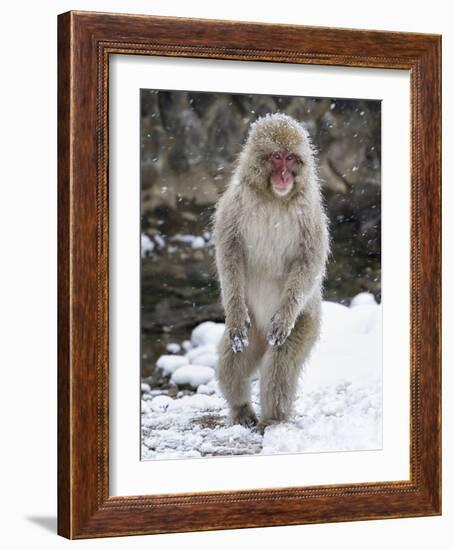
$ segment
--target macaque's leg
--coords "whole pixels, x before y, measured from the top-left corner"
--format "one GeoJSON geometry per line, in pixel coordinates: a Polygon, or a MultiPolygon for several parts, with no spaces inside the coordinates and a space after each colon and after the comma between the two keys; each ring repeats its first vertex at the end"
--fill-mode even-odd
{"type": "Polygon", "coordinates": [[[258,367],[265,348],[264,338],[254,329],[252,320],[252,326],[249,330],[249,334],[250,342],[247,348],[242,352],[234,352],[231,346],[230,339],[226,330],[221,341],[219,353],[219,362],[217,372],[217,376],[220,388],[229,405],[231,418],[234,423],[238,423],[247,426],[252,426],[257,424],[257,418],[251,404],[250,385],[251,387],[251,377],[258,367]]]}
{"type": "Polygon", "coordinates": [[[263,427],[268,424],[275,421],[284,421],[289,418],[295,397],[299,375],[306,360],[312,348],[318,337],[320,321],[318,311],[309,313],[304,312],[298,319],[295,326],[287,340],[281,346],[269,347],[263,359],[260,383],[260,396],[262,413],[260,423],[263,427]]]}

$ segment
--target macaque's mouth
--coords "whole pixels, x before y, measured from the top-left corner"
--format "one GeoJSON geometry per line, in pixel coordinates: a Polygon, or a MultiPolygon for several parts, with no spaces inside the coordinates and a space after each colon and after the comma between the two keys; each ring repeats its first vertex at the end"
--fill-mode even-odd
{"type": "Polygon", "coordinates": [[[293,181],[289,181],[285,182],[279,181],[281,182],[273,182],[273,186],[276,188],[281,189],[286,189],[290,188],[293,184],[293,181]]]}
{"type": "Polygon", "coordinates": [[[276,174],[272,175],[271,179],[271,183],[273,187],[281,191],[286,190],[292,187],[294,183],[294,176],[291,174],[285,173],[287,174],[280,174],[276,175],[276,174]]]}
{"type": "Polygon", "coordinates": [[[277,194],[282,195],[286,195],[292,189],[293,185],[293,181],[290,181],[285,183],[281,182],[276,183],[272,183],[272,187],[277,194]]]}

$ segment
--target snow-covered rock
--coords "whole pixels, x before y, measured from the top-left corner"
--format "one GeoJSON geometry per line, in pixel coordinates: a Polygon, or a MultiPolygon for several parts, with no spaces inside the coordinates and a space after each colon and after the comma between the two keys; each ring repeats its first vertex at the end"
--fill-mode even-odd
{"type": "Polygon", "coordinates": [[[191,341],[194,346],[201,346],[210,344],[216,346],[220,343],[221,338],[225,329],[225,325],[222,323],[217,323],[210,321],[206,321],[197,326],[192,332],[191,337],[191,341]]]}
{"type": "Polygon", "coordinates": [[[186,353],[185,356],[190,363],[198,362],[197,359],[199,356],[217,354],[217,347],[212,344],[206,344],[208,345],[203,345],[193,348],[186,353]]]}
{"type": "Polygon", "coordinates": [[[187,235],[183,235],[177,234],[171,240],[176,241],[184,243],[189,245],[194,249],[200,249],[205,247],[206,246],[206,242],[202,236],[187,235]]]}
{"type": "Polygon", "coordinates": [[[181,350],[181,346],[177,343],[169,343],[168,345],[167,343],[166,350],[170,353],[175,354],[180,352],[181,350]]]}
{"type": "Polygon", "coordinates": [[[218,354],[214,353],[204,353],[202,354],[197,356],[195,360],[197,364],[215,369],[217,367],[218,361],[218,354]]]}
{"type": "Polygon", "coordinates": [[[369,334],[378,329],[377,324],[381,322],[381,306],[366,304],[354,306],[351,310],[352,321],[353,325],[352,330],[357,334],[369,334]]]}
{"type": "Polygon", "coordinates": [[[184,340],[181,345],[183,350],[186,352],[187,352],[193,348],[193,346],[190,340],[184,340]]]}
{"type": "Polygon", "coordinates": [[[165,247],[165,240],[161,235],[157,234],[155,235],[154,236],[154,240],[159,248],[162,249],[165,247]]]}
{"type": "Polygon", "coordinates": [[[179,368],[189,363],[189,360],[185,356],[171,355],[161,355],[155,365],[162,370],[167,375],[171,374],[179,368]]]}
{"type": "Polygon", "coordinates": [[[181,367],[174,371],[172,376],[171,381],[179,385],[183,385],[188,384],[195,388],[196,388],[202,384],[207,384],[214,376],[214,372],[212,368],[200,365],[190,364],[181,367]]]}
{"type": "Polygon", "coordinates": [[[200,249],[205,247],[206,243],[203,237],[199,236],[197,237],[195,237],[192,242],[191,245],[193,249],[200,249]]]}
{"type": "Polygon", "coordinates": [[[213,395],[197,394],[199,393],[189,396],[184,396],[180,399],[174,400],[171,406],[170,412],[180,414],[180,421],[184,423],[184,416],[190,410],[193,414],[193,409],[197,409],[199,411],[217,411],[225,406],[224,400],[218,396],[213,395]]]}
{"type": "Polygon", "coordinates": [[[368,292],[362,292],[358,294],[351,300],[351,302],[350,307],[353,308],[357,306],[370,305],[372,306],[377,305],[376,302],[375,298],[373,294],[368,292]]]}
{"type": "Polygon", "coordinates": [[[151,254],[155,247],[155,244],[147,234],[143,233],[142,235],[141,233],[141,257],[145,257],[151,254]]]}
{"type": "Polygon", "coordinates": [[[198,394],[211,395],[215,393],[215,389],[213,386],[209,385],[202,384],[198,386],[197,391],[198,394]]]}
{"type": "Polygon", "coordinates": [[[322,313],[321,340],[329,341],[339,335],[351,332],[353,328],[353,321],[350,308],[335,302],[324,301],[322,304],[322,313]]]}

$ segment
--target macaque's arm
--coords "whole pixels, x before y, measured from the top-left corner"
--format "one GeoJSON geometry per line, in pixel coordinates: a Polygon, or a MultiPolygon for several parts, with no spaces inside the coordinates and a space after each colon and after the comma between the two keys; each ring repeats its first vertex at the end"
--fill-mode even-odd
{"type": "Polygon", "coordinates": [[[325,264],[328,252],[328,238],[326,232],[321,226],[316,239],[316,245],[312,244],[306,247],[301,257],[294,261],[290,267],[280,308],[271,318],[269,331],[267,337],[270,344],[274,346],[279,346],[285,341],[293,329],[297,319],[316,289],[320,286],[324,277],[325,264]]]}
{"type": "Polygon", "coordinates": [[[219,246],[217,245],[216,257],[220,278],[222,297],[227,323],[241,316],[246,309],[244,293],[244,262],[241,243],[238,236],[234,236],[229,242],[224,242],[219,246]]]}
{"type": "Polygon", "coordinates": [[[238,205],[233,205],[230,201],[228,210],[221,204],[216,214],[215,223],[216,262],[221,286],[222,300],[225,312],[227,330],[229,331],[230,338],[233,351],[242,352],[248,344],[247,329],[250,325],[250,321],[245,301],[244,249],[237,221],[237,213],[235,209],[238,205]]]}

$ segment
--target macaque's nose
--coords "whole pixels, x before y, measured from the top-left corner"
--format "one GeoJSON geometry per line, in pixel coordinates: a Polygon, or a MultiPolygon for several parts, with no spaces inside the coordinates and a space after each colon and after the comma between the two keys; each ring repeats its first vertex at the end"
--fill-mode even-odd
{"type": "Polygon", "coordinates": [[[287,169],[283,169],[281,173],[281,179],[284,184],[289,184],[291,181],[291,173],[287,169]]]}

